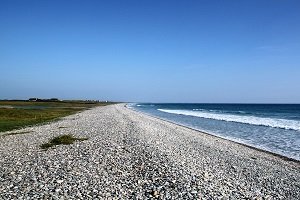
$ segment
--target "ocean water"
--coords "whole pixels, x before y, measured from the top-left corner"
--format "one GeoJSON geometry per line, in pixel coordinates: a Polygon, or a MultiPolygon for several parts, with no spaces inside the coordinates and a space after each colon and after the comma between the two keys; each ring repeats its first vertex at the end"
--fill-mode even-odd
{"type": "Polygon", "coordinates": [[[224,138],[272,152],[291,158],[298,160],[300,160],[300,104],[165,104],[134,103],[127,106],[137,110],[170,121],[224,138]]]}

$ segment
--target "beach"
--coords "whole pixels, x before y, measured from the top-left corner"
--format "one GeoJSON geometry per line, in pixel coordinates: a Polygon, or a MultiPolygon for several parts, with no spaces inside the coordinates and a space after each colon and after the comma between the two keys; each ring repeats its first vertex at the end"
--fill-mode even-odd
{"type": "Polygon", "coordinates": [[[43,125],[30,127],[12,132],[27,132],[19,135],[0,135],[0,199],[106,199],[127,199],[131,198],[140,199],[154,198],[161,199],[261,199],[300,199],[300,165],[299,161],[288,159],[262,151],[240,144],[181,126],[126,108],[125,103],[94,108],[66,117],[61,120],[43,125]],[[39,147],[54,137],[64,134],[71,134],[77,137],[89,138],[88,140],[76,142],[70,145],[60,145],[45,151],[39,147]]]}

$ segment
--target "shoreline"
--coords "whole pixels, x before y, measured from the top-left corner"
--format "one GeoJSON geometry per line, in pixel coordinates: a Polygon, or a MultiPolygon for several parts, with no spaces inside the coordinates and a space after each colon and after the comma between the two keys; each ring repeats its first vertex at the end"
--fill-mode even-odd
{"type": "Polygon", "coordinates": [[[252,146],[248,144],[236,141],[223,137],[216,135],[194,128],[181,124],[166,119],[160,118],[156,116],[137,110],[133,108],[128,107],[126,103],[124,106],[124,107],[131,110],[135,111],[135,112],[143,114],[153,118],[167,122],[178,126],[186,128],[191,130],[196,131],[203,134],[207,134],[207,135],[221,139],[238,144],[243,146],[249,148],[275,156],[285,161],[293,162],[300,165],[300,160],[283,155],[274,152],[259,148],[259,147],[252,146]]]}
{"type": "Polygon", "coordinates": [[[0,138],[0,199],[58,199],[62,197],[66,199],[151,199],[155,198],[162,199],[253,199],[257,198],[272,199],[300,199],[300,167],[299,163],[287,161],[268,153],[259,151],[234,142],[146,115],[124,107],[124,104],[98,107],[68,116],[58,121],[47,124],[21,129],[26,134],[10,135],[0,138]],[[39,147],[52,138],[65,134],[71,134],[75,137],[89,139],[84,141],[78,141],[70,145],[59,145],[44,151],[39,147]]]}

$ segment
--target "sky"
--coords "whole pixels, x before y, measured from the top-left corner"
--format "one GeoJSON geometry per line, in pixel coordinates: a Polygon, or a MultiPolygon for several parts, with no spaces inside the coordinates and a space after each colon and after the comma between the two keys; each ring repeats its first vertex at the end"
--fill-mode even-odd
{"type": "Polygon", "coordinates": [[[138,102],[237,103],[300,103],[300,0],[253,0],[249,1],[233,0],[224,1],[202,0],[135,0],[102,0],[72,0],[68,1],[58,0],[0,0],[0,99],[26,99],[32,97],[70,99],[87,99],[138,102]]]}

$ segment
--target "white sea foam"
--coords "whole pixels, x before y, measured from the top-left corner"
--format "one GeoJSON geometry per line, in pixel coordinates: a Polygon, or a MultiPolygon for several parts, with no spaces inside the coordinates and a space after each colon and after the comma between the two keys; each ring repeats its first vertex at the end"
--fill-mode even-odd
{"type": "Polygon", "coordinates": [[[195,110],[181,110],[161,109],[157,109],[160,111],[169,113],[182,115],[193,116],[202,118],[219,120],[231,122],[235,122],[248,124],[255,125],[266,126],[276,128],[288,129],[293,130],[300,131],[300,121],[283,119],[269,118],[265,118],[253,116],[243,116],[228,114],[222,114],[212,113],[195,110]]]}
{"type": "Polygon", "coordinates": [[[204,111],[204,109],[192,109],[195,111],[204,111]]]}

